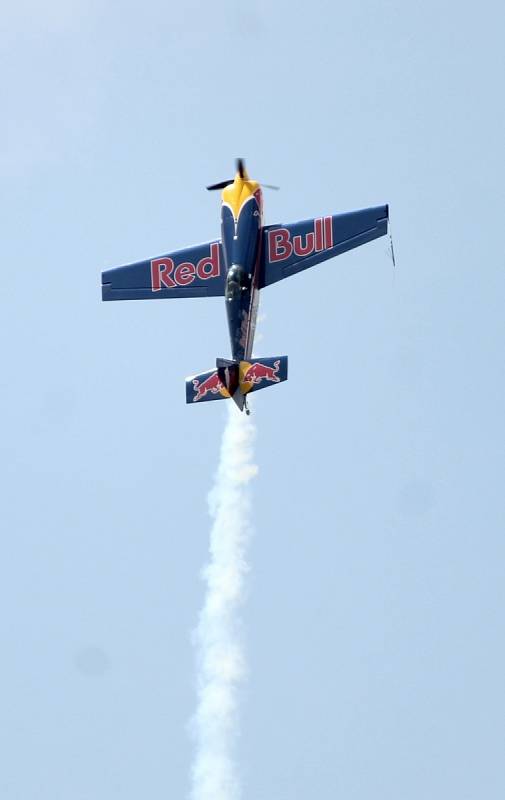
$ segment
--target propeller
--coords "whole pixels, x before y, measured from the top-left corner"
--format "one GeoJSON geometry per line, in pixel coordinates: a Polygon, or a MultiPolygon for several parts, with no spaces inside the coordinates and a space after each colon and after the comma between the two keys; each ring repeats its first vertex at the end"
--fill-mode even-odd
{"type": "Polygon", "coordinates": [[[206,189],[210,191],[223,189],[224,188],[234,182],[234,179],[230,179],[207,186],[206,189]]]}
{"type": "MultiPolygon", "coordinates": [[[[236,158],[236,169],[239,175],[242,180],[247,179],[247,175],[245,167],[245,161],[241,158],[236,158]]],[[[210,191],[223,189],[234,182],[234,178],[226,180],[205,187],[210,191]]],[[[266,184],[261,183],[260,185],[265,188],[273,190],[279,190],[280,187],[272,185],[266,184]]]]}

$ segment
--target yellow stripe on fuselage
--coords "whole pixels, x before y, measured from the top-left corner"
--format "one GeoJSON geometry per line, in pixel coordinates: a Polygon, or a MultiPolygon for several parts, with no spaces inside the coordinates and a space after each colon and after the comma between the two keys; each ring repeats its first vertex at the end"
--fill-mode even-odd
{"type": "Polygon", "coordinates": [[[258,182],[249,179],[246,172],[243,179],[238,172],[233,183],[225,187],[222,193],[222,201],[232,209],[235,220],[237,220],[241,209],[244,204],[258,189],[260,185],[258,182]]]}

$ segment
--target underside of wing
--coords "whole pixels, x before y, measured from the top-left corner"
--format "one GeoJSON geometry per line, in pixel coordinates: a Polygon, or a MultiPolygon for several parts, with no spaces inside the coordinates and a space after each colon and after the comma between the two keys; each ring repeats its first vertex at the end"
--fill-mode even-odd
{"type": "Polygon", "coordinates": [[[148,260],[110,269],[102,272],[102,300],[107,301],[118,300],[220,296],[224,296],[225,270],[220,240],[191,247],[148,260]]]}
{"type": "Polygon", "coordinates": [[[342,214],[306,220],[287,225],[268,226],[263,232],[262,261],[260,279],[260,288],[264,287],[304,270],[320,262],[341,254],[386,234],[388,230],[388,206],[384,205],[342,214]]]}

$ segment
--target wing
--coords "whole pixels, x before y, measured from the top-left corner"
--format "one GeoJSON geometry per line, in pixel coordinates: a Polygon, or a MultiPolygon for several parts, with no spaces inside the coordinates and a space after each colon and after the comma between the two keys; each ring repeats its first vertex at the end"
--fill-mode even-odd
{"type": "Polygon", "coordinates": [[[156,258],[107,270],[102,273],[102,297],[103,301],[180,297],[224,296],[225,270],[221,242],[214,241],[181,250],[156,258]]]}
{"type": "Polygon", "coordinates": [[[262,288],[308,268],[320,262],[340,254],[386,234],[388,229],[388,206],[384,205],[352,212],[302,221],[288,225],[267,226],[263,231],[263,245],[259,287],[262,288]]]}

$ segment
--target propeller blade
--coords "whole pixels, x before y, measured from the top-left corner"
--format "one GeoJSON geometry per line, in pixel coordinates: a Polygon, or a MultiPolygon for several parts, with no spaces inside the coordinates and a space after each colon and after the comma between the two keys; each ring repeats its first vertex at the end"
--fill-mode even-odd
{"type": "Polygon", "coordinates": [[[210,185],[205,188],[210,191],[222,189],[234,182],[232,178],[228,180],[222,181],[215,184],[210,185]]]}
{"type": "Polygon", "coordinates": [[[241,179],[244,179],[245,175],[245,164],[244,159],[240,158],[236,158],[236,168],[239,174],[241,179]]]}
{"type": "Polygon", "coordinates": [[[261,183],[261,185],[264,189],[265,188],[272,190],[280,190],[280,187],[278,186],[261,183]]]}

